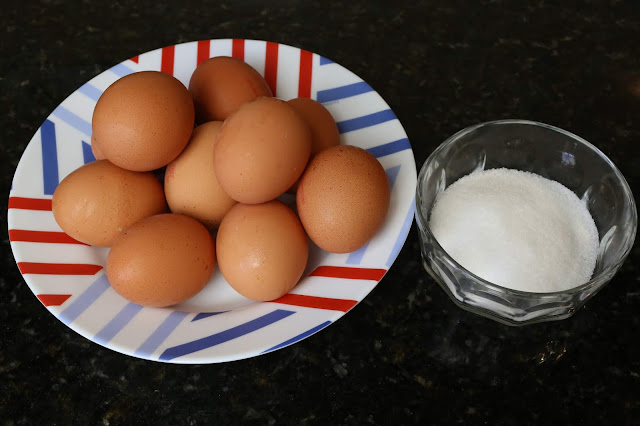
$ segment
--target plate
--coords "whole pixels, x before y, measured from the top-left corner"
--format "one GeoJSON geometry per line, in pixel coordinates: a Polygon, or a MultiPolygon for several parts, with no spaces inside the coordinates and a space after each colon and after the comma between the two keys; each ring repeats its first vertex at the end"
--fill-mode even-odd
{"type": "Polygon", "coordinates": [[[81,335],[110,349],[139,358],[172,363],[216,363],[252,357],[291,345],[329,326],[358,304],[378,284],[395,260],[407,237],[413,219],[416,170],[412,149],[402,125],[382,97],[354,73],[320,55],[286,45],[256,40],[220,39],[185,43],[154,50],[121,62],[84,84],[61,103],[42,124],[28,144],[15,172],[9,199],[8,224],[11,246],[18,266],[27,284],[39,300],[56,318],[81,335]],[[311,244],[307,269],[298,285],[288,294],[272,302],[256,302],[246,299],[231,289],[218,270],[202,292],[184,303],[168,308],[148,308],[126,301],[111,288],[104,271],[108,249],[84,245],[67,236],[56,223],[51,212],[51,197],[58,183],[70,172],[94,159],[90,146],[92,113],[98,98],[107,87],[118,79],[133,72],[152,70],[170,73],[186,85],[197,64],[211,56],[232,56],[245,61],[261,73],[278,98],[310,97],[324,104],[336,120],[341,134],[341,143],[362,147],[376,156],[385,169],[391,186],[391,201],[385,225],[366,246],[350,254],[330,254],[311,244]]]}

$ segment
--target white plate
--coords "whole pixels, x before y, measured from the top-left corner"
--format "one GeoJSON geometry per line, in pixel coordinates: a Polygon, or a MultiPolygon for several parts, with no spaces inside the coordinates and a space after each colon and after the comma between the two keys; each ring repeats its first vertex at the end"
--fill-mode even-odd
{"type": "Polygon", "coordinates": [[[101,345],[125,354],[152,360],[176,363],[213,363],[247,358],[288,346],[330,325],[361,301],[378,283],[393,263],[406,239],[413,218],[416,169],[413,154],[404,129],[385,101],[366,83],[347,69],[319,55],[286,45],[254,40],[222,39],[186,43],[151,51],[125,61],[98,75],[75,91],[56,108],[37,131],[25,150],[17,168],[10,193],[8,224],[12,250],[25,280],[35,295],[52,314],[76,332],[101,345]],[[91,247],[77,243],[61,231],[51,214],[51,198],[57,184],[70,172],[93,159],[90,148],[92,115],[97,99],[106,88],[120,77],[136,71],[157,70],[171,73],[186,85],[197,64],[210,56],[234,56],[247,62],[262,74],[279,98],[311,97],[323,103],[338,122],[342,144],[357,145],[372,152],[385,168],[391,185],[391,204],[384,226],[367,246],[350,254],[330,254],[311,245],[308,268],[300,283],[287,295],[273,302],[257,303],[244,298],[232,290],[218,270],[203,291],[188,301],[171,308],[146,308],[126,301],[111,289],[103,270],[108,249],[91,247]]]}

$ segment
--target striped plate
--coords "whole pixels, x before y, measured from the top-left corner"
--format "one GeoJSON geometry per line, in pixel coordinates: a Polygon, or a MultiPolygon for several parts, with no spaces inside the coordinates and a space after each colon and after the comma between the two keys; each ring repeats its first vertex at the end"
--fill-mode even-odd
{"type": "Polygon", "coordinates": [[[254,40],[222,39],[186,43],[151,51],[118,64],[87,82],[61,103],[39,128],[26,148],[15,173],[9,200],[8,223],[11,246],[19,268],[31,290],[50,312],[69,327],[92,341],[121,353],[151,360],[176,363],[215,363],[252,357],[290,345],[315,333],[331,324],[355,306],[377,285],[396,258],[407,236],[413,218],[416,169],[413,154],[404,129],[385,101],[366,83],[347,69],[319,55],[282,44],[254,40]],[[101,93],[118,78],[137,71],[159,70],[173,75],[186,85],[197,64],[209,57],[223,55],[242,59],[259,71],[279,98],[311,97],[324,104],[338,122],[342,143],[363,147],[377,157],[386,170],[392,191],[390,207],[385,225],[368,245],[353,253],[341,255],[327,253],[312,245],[307,269],[301,281],[289,294],[273,302],[257,303],[244,298],[231,289],[218,271],[202,292],[186,302],[171,308],[146,308],[126,301],[112,290],[103,270],[108,249],[91,247],[80,243],[63,233],[51,214],[51,197],[60,180],[79,166],[94,160],[90,148],[92,112],[101,93]]]}

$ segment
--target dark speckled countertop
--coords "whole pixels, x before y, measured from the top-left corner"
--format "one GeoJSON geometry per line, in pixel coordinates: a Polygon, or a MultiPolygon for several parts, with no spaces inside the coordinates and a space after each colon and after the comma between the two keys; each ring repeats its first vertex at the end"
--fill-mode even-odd
{"type": "MultiPolygon", "coordinates": [[[[3,225],[0,286],[0,425],[237,424],[461,424],[518,425],[575,424],[640,424],[640,295],[637,244],[616,278],[570,320],[512,329],[457,308],[421,267],[415,225],[396,262],[376,290],[337,323],[293,346],[256,358],[224,364],[193,366],[169,365],[127,357],[86,340],[55,319],[33,295],[18,272],[3,225]]],[[[193,40],[235,37],[272,40],[318,52],[352,70],[376,89],[393,108],[409,135],[418,167],[441,141],[470,124],[501,118],[523,118],[545,122],[572,131],[597,145],[618,165],[635,192],[640,184],[640,4],[636,1],[424,1],[264,2],[249,0],[227,1],[135,2],[8,1],[0,14],[0,123],[0,204],[6,207],[11,179],[26,144],[49,113],[69,94],[95,75],[128,57],[167,45],[193,40]]],[[[2,207],[1,222],[6,223],[7,209],[2,207]]]]}

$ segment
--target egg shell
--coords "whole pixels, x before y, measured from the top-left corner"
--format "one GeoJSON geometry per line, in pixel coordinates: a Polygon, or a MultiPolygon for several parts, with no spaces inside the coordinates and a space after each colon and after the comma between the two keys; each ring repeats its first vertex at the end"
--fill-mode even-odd
{"type": "Polygon", "coordinates": [[[212,230],[218,227],[223,217],[236,202],[224,192],[217,180],[214,170],[214,145],[222,123],[218,121],[202,124],[194,129],[190,142],[180,155],[168,165],[164,177],[164,188],[168,204],[172,212],[184,214],[196,219],[212,230]]]}
{"type": "Polygon", "coordinates": [[[208,230],[196,220],[184,215],[169,213],[149,217],[138,222],[124,232],[111,249],[107,258],[106,273],[113,289],[125,299],[143,306],[160,307],[170,306],[184,301],[195,295],[205,287],[215,270],[216,263],[214,242],[208,230]]]}
{"type": "Polygon", "coordinates": [[[106,158],[95,140],[95,137],[92,136],[91,145],[91,150],[93,155],[96,160],[103,160],[106,158]]]}
{"type": "Polygon", "coordinates": [[[166,202],[161,184],[151,172],[135,172],[123,169],[105,160],[99,160],[80,167],[65,177],[55,190],[52,200],[52,210],[55,220],[65,233],[79,241],[96,246],[111,246],[124,230],[143,218],[166,211],[166,202]]]}
{"type": "Polygon", "coordinates": [[[239,293],[248,298],[259,301],[273,300],[287,293],[298,283],[305,269],[308,257],[308,239],[298,218],[291,209],[279,201],[275,200],[267,203],[250,205],[237,203],[224,217],[217,234],[218,264],[223,275],[229,284],[239,293]]]}
{"type": "Polygon", "coordinates": [[[388,179],[384,169],[375,157],[363,149],[355,146],[336,146],[322,151],[311,160],[301,179],[296,195],[296,202],[299,216],[306,232],[313,242],[321,248],[332,253],[347,253],[358,249],[367,243],[383,225],[390,202],[390,189],[388,179]]]}
{"type": "MultiPolygon", "coordinates": [[[[297,98],[287,101],[304,120],[310,128],[312,139],[310,159],[324,149],[340,144],[340,134],[336,122],[331,114],[321,103],[309,98],[297,98]]],[[[298,181],[286,192],[295,193],[298,185],[298,181]]]]}
{"type": "Polygon", "coordinates": [[[321,103],[309,98],[296,98],[287,101],[289,105],[293,107],[296,112],[301,115],[304,120],[310,128],[312,138],[311,153],[311,157],[325,149],[340,144],[340,134],[336,123],[330,112],[321,103]]]}
{"type": "Polygon", "coordinates": [[[311,134],[308,126],[289,104],[276,98],[260,98],[243,105],[224,122],[214,149],[214,168],[219,183],[226,193],[239,202],[253,204],[266,202],[277,198],[293,185],[302,173],[309,159],[311,147],[311,134]]]}
{"type": "Polygon", "coordinates": [[[146,71],[130,74],[121,78],[108,87],[98,100],[92,118],[93,137],[106,159],[123,168],[135,171],[148,171],[161,168],[177,157],[189,141],[194,125],[194,110],[193,101],[189,92],[181,82],[168,74],[155,71],[146,71]]]}
{"type": "Polygon", "coordinates": [[[201,123],[209,121],[223,121],[244,103],[259,97],[273,96],[272,91],[262,76],[253,68],[243,61],[230,57],[221,56],[211,58],[200,63],[192,75],[189,84],[189,90],[192,94],[195,106],[197,123],[201,123]]]}

